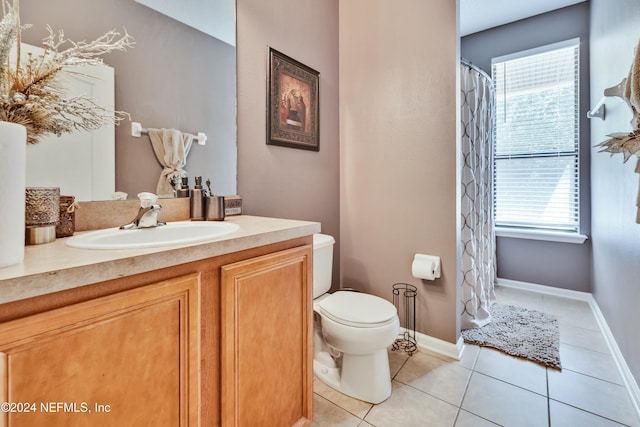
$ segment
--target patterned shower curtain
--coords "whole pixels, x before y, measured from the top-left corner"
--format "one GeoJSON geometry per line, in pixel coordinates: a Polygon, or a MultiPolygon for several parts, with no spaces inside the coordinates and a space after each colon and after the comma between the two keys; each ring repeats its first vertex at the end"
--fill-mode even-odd
{"type": "Polygon", "coordinates": [[[490,77],[485,72],[462,60],[460,73],[461,83],[461,122],[462,144],[461,201],[461,225],[462,253],[461,272],[463,276],[460,295],[462,301],[461,328],[466,329],[483,326],[491,321],[490,307],[495,300],[494,287],[496,274],[495,261],[495,241],[493,211],[493,172],[492,155],[493,147],[494,93],[490,77]]]}

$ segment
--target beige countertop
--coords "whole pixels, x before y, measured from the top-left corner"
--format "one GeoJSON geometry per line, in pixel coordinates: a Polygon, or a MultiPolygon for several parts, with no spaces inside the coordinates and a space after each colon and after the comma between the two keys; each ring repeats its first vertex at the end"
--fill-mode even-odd
{"type": "Polygon", "coordinates": [[[118,278],[244,250],[305,236],[320,232],[320,223],[294,220],[241,215],[227,217],[224,221],[236,223],[240,226],[240,230],[234,234],[209,242],[142,249],[114,250],[92,250],[71,248],[65,245],[65,238],[60,238],[51,243],[26,247],[24,262],[13,266],[0,268],[0,304],[12,302],[118,278]]]}

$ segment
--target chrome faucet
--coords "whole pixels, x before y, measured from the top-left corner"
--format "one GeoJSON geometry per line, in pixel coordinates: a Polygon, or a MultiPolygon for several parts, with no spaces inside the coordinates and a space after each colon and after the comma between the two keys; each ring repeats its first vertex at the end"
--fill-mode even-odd
{"type": "Polygon", "coordinates": [[[152,193],[141,193],[137,195],[140,198],[141,206],[136,217],[128,224],[120,226],[120,229],[134,229],[155,227],[165,225],[165,222],[158,221],[157,217],[162,207],[155,203],[157,200],[157,196],[152,193]]]}
{"type": "Polygon", "coordinates": [[[140,208],[136,217],[131,223],[121,226],[120,225],[120,229],[130,229],[147,228],[165,225],[166,223],[157,220],[157,216],[162,208],[159,204],[154,204],[146,208],[140,207],[140,208]]]}

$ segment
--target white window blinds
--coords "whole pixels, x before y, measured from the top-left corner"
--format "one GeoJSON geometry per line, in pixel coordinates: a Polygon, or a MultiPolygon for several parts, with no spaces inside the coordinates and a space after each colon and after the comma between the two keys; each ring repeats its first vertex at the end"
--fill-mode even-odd
{"type": "Polygon", "coordinates": [[[577,233],[579,225],[579,40],[575,39],[506,57],[496,58],[492,61],[492,75],[496,91],[496,110],[494,164],[494,209],[496,226],[572,231],[577,233]]]}

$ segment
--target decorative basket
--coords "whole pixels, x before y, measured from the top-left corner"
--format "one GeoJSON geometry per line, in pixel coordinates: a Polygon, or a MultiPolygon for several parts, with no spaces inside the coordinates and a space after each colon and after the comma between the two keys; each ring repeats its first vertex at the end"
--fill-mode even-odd
{"type": "Polygon", "coordinates": [[[75,210],[77,206],[74,196],[60,196],[59,211],[59,220],[56,229],[56,237],[62,237],[73,236],[75,229],[75,210]]]}

